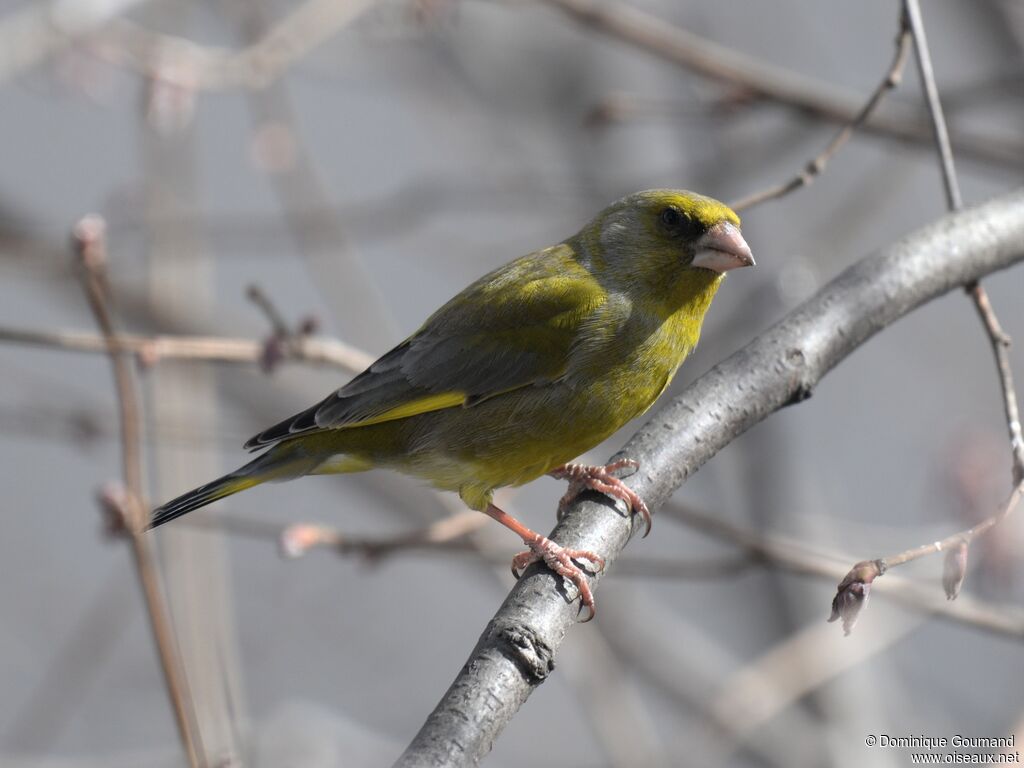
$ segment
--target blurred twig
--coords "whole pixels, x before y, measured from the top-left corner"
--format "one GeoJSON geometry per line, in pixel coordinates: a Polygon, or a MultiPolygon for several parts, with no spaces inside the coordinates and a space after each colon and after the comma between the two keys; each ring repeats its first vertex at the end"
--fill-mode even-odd
{"type": "MultiPolygon", "coordinates": [[[[271,326],[272,334],[263,342],[263,352],[260,363],[265,372],[271,372],[283,361],[300,357],[302,353],[302,341],[316,331],[319,323],[315,316],[307,316],[293,328],[287,321],[272,299],[256,284],[251,284],[247,290],[247,296],[266,316],[271,326]]],[[[366,365],[370,364],[370,357],[366,355],[367,360],[366,365]]]]}
{"type": "Polygon", "coordinates": [[[24,8],[6,15],[0,22],[0,83],[8,80],[44,60],[81,37],[100,29],[118,14],[141,2],[138,0],[107,0],[103,2],[88,0],[54,0],[27,4],[24,8]]]}
{"type": "MultiPolygon", "coordinates": [[[[602,621],[594,624],[606,632],[613,647],[626,657],[631,667],[685,712],[708,712],[709,697],[742,662],[742,651],[730,647],[709,627],[702,612],[680,612],[667,610],[661,597],[650,590],[617,583],[606,586],[602,599],[602,621]]],[[[821,730],[821,721],[805,708],[790,708],[775,724],[741,745],[750,760],[734,755],[732,760],[725,759],[725,751],[737,752],[730,729],[699,721],[688,729],[680,720],[674,743],[685,745],[686,755],[694,755],[690,765],[717,766],[749,764],[773,768],[829,764],[823,741],[829,734],[821,730]],[[804,734],[800,739],[791,738],[794,733],[804,734]]]]}
{"type": "MultiPolygon", "coordinates": [[[[853,646],[838,647],[842,639],[829,632],[825,625],[815,622],[789,635],[751,661],[718,682],[717,689],[705,704],[710,723],[727,736],[734,747],[759,740],[775,718],[812,692],[869,659],[878,656],[921,626],[922,618],[905,614],[887,623],[883,629],[853,646]]],[[[733,764],[732,755],[725,754],[720,760],[723,765],[733,764]]]]}
{"type": "Polygon", "coordinates": [[[559,669],[576,690],[579,707],[591,722],[594,736],[606,756],[599,764],[612,768],[659,768],[676,764],[654,725],[652,707],[657,706],[641,694],[640,686],[631,673],[629,660],[617,652],[602,631],[581,633],[577,639],[576,653],[564,655],[559,669]]]}
{"type": "Polygon", "coordinates": [[[74,243],[80,262],[83,286],[91,309],[108,347],[119,405],[124,491],[118,499],[125,530],[131,542],[137,573],[149,614],[150,624],[183,747],[190,765],[199,766],[200,750],[194,712],[184,672],[175,645],[168,611],[162,595],[159,578],[149,540],[144,536],[148,515],[144,502],[139,409],[132,371],[126,360],[117,353],[117,335],[110,315],[105,273],[105,223],[97,216],[87,216],[78,222],[74,230],[74,243]]]}
{"type": "MultiPolygon", "coordinates": [[[[348,534],[335,527],[316,523],[300,523],[285,525],[221,512],[215,515],[200,513],[185,517],[180,524],[191,528],[219,530],[242,537],[275,542],[284,557],[302,557],[313,549],[328,549],[341,556],[362,557],[375,564],[396,555],[417,553],[443,555],[458,552],[475,555],[480,562],[506,570],[516,550],[486,544],[469,538],[470,534],[488,526],[486,517],[475,511],[462,509],[419,529],[394,535],[367,536],[348,534]]],[[[757,564],[759,558],[742,554],[703,560],[686,560],[648,557],[622,560],[617,567],[620,575],[647,578],[700,580],[735,576],[757,564]]]]}
{"type": "MultiPolygon", "coordinates": [[[[761,563],[799,574],[815,576],[833,582],[843,577],[847,570],[846,565],[852,558],[842,552],[825,552],[818,548],[787,537],[762,531],[754,531],[732,523],[719,514],[712,514],[670,502],[661,508],[660,512],[706,534],[738,546],[752,555],[761,563]]],[[[1024,640],[1024,612],[1009,610],[1002,606],[985,604],[974,600],[951,603],[942,598],[935,590],[909,580],[893,577],[885,581],[883,592],[906,607],[986,631],[1024,640]]]]}
{"type": "MultiPolygon", "coordinates": [[[[643,49],[702,76],[725,84],[744,92],[832,122],[847,124],[853,122],[861,108],[861,98],[836,85],[788,70],[715,43],[636,8],[619,3],[603,4],[593,0],[544,0],[581,23],[643,49]]],[[[865,131],[921,145],[930,141],[930,129],[913,107],[891,104],[885,113],[875,113],[862,125],[865,131]]],[[[957,141],[957,151],[967,157],[1004,167],[1020,167],[1024,153],[1020,146],[1002,146],[993,140],[962,136],[957,141]]]]}
{"type": "Polygon", "coordinates": [[[745,197],[730,205],[734,210],[741,211],[767,201],[781,197],[803,187],[809,186],[824,170],[828,162],[864,123],[868,120],[887,93],[896,88],[901,81],[912,38],[905,14],[900,12],[900,28],[896,38],[896,49],[893,60],[882,80],[855,116],[840,129],[826,148],[806,165],[803,171],[790,180],[745,197]]]}
{"type": "MultiPolygon", "coordinates": [[[[469,540],[468,535],[486,526],[487,517],[470,510],[459,510],[420,529],[392,535],[365,536],[349,534],[333,526],[310,522],[286,525],[222,512],[215,514],[196,513],[181,520],[181,525],[219,530],[239,536],[274,542],[285,557],[300,557],[315,549],[328,549],[339,555],[364,557],[375,564],[395,555],[424,554],[446,555],[453,552],[474,553],[488,565],[507,566],[514,551],[469,540]]],[[[784,536],[751,530],[727,521],[721,514],[713,514],[672,503],[663,507],[661,512],[699,531],[739,547],[740,554],[700,560],[672,558],[624,558],[615,564],[619,576],[650,578],[700,580],[735,576],[757,565],[766,566],[834,582],[845,574],[848,554],[828,552],[784,536]]],[[[1024,640],[1024,613],[967,599],[952,604],[937,596],[934,590],[912,581],[894,577],[886,580],[883,592],[902,605],[927,614],[1000,635],[1024,640]]]]}
{"type": "Polygon", "coordinates": [[[165,55],[172,54],[176,62],[172,72],[167,72],[167,78],[177,85],[205,90],[265,87],[282,75],[290,66],[329,39],[375,4],[375,0],[307,0],[275,23],[256,42],[237,51],[197,44],[185,38],[152,32],[125,18],[114,18],[97,38],[98,53],[113,63],[147,73],[161,67],[165,55]]]}
{"type": "MultiPolygon", "coordinates": [[[[143,364],[154,364],[163,359],[186,359],[228,363],[260,364],[264,354],[264,343],[254,340],[227,337],[120,334],[108,341],[102,335],[81,331],[43,331],[0,327],[0,341],[81,352],[125,355],[136,355],[143,364]]],[[[363,371],[375,358],[337,339],[303,336],[298,336],[289,347],[287,359],[317,365],[328,365],[352,373],[363,371]]]]}
{"type": "MultiPolygon", "coordinates": [[[[283,138],[289,148],[279,163],[264,164],[271,187],[278,200],[284,220],[305,266],[316,286],[331,288],[323,295],[345,337],[368,349],[386,349],[394,343],[397,334],[391,314],[377,284],[349,234],[346,221],[326,212],[334,208],[330,187],[324,177],[322,166],[308,148],[297,122],[287,81],[278,78],[261,89],[248,92],[246,101],[254,120],[254,141],[276,135],[278,144],[283,138]],[[306,215],[317,211],[324,212],[312,219],[306,215]],[[326,252],[330,254],[330,259],[316,258],[326,252]]],[[[268,34],[268,23],[264,17],[264,4],[255,0],[248,0],[234,5],[241,33],[245,39],[259,39],[268,34]]]]}

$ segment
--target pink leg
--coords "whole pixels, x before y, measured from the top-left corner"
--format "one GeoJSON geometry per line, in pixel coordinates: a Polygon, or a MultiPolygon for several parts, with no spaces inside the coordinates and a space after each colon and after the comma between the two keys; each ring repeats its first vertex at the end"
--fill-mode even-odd
{"type": "Polygon", "coordinates": [[[491,503],[485,513],[520,536],[524,542],[530,549],[514,557],[512,563],[512,573],[518,579],[522,571],[533,563],[541,560],[557,574],[574,585],[578,590],[582,605],[589,609],[589,615],[584,621],[592,619],[596,612],[593,596],[583,570],[571,561],[576,560],[590,561],[594,573],[601,571],[604,567],[604,559],[598,555],[588,551],[568,549],[533,531],[491,503]]]}
{"type": "Polygon", "coordinates": [[[648,535],[651,529],[652,521],[650,512],[644,501],[621,480],[610,473],[625,467],[638,468],[638,462],[627,458],[604,466],[595,466],[579,464],[567,464],[550,471],[549,475],[557,479],[569,479],[569,486],[566,493],[559,501],[558,512],[559,520],[563,516],[569,504],[584,490],[595,490],[625,502],[632,512],[640,515],[646,526],[644,536],[648,535]]]}

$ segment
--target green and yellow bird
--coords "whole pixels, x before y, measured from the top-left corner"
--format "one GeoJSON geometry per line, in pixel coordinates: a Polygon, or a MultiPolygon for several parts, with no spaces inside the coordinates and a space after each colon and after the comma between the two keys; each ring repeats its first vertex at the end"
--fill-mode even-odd
{"type": "Polygon", "coordinates": [[[681,363],[697,344],[704,316],[727,271],[755,263],[740,232],[738,216],[725,204],[688,191],[652,190],[632,194],[610,205],[575,235],[561,243],[514,260],[477,280],[434,313],[415,333],[323,401],[251,438],[246,449],[270,449],[238,470],[156,508],[151,528],[254,485],[312,474],[349,473],[385,466],[426,480],[436,488],[457,492],[469,507],[484,512],[519,535],[530,549],[513,559],[514,574],[539,559],[576,586],[592,617],[595,605],[585,575],[573,560],[590,562],[590,571],[603,569],[603,559],[591,552],[566,549],[533,531],[491,503],[495,488],[520,485],[546,474],[571,481],[560,508],[583,488],[595,489],[623,500],[651,526],[646,504],[612,473],[632,461],[597,467],[566,463],[600,443],[629,421],[645,412],[668,386],[681,363]]]}

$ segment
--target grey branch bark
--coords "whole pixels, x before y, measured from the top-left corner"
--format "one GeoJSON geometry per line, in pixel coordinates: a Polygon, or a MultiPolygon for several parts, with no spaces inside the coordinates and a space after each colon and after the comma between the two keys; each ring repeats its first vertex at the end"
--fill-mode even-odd
{"type": "MultiPolygon", "coordinates": [[[[655,414],[626,444],[617,456],[638,459],[641,469],[628,480],[653,510],[661,506],[696,470],[736,437],[780,408],[807,398],[821,378],[871,336],[935,297],[1024,260],[1024,188],[976,207],[948,216],[855,263],[767,331],[707,373],[655,414]]],[[[495,739],[536,687],[553,672],[555,652],[577,619],[578,602],[569,603],[551,571],[535,565],[519,580],[485,630],[459,674],[396,765],[402,768],[475,764],[488,753],[495,739]]],[[[606,573],[642,522],[625,518],[611,503],[587,493],[575,503],[550,537],[565,546],[593,551],[606,558],[606,573]]]]}

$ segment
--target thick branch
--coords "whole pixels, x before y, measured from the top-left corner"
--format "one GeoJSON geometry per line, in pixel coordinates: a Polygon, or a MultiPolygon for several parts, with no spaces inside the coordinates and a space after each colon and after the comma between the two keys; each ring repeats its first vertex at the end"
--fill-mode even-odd
{"type": "MultiPolygon", "coordinates": [[[[870,337],[929,300],[1024,259],[1024,190],[1019,190],[973,209],[949,216],[854,264],[769,330],[710,371],[665,406],[626,444],[621,454],[640,461],[640,469],[629,481],[653,509],[660,507],[687,478],[733,439],[780,408],[807,398],[822,377],[870,337]]],[[[397,764],[402,767],[474,763],[485,755],[498,735],[537,685],[554,670],[554,654],[577,617],[578,606],[567,603],[551,572],[535,565],[519,580],[481,637],[462,670],[397,764]]],[[[612,505],[582,498],[573,505],[551,537],[565,546],[596,551],[611,565],[642,522],[625,519],[612,505]]]]}

